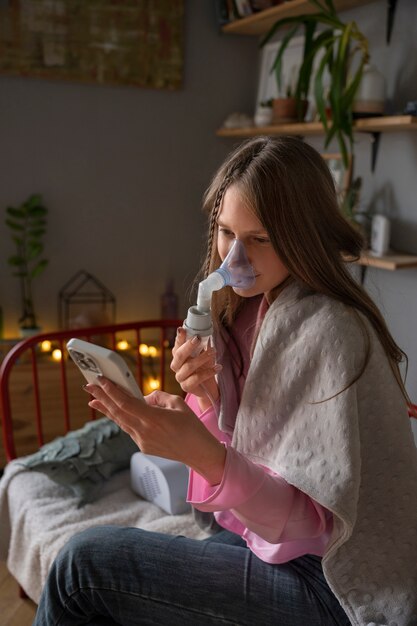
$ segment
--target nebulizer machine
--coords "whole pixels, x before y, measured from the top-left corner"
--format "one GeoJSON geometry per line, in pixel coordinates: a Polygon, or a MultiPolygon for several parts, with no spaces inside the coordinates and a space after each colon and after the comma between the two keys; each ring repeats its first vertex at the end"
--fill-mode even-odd
{"type": "MultiPolygon", "coordinates": [[[[185,465],[179,462],[137,452],[131,458],[131,485],[133,490],[145,499],[154,503],[168,513],[173,515],[187,512],[191,507],[186,501],[188,478],[188,471],[185,465]]],[[[211,301],[212,293],[226,286],[230,286],[238,289],[250,289],[256,280],[253,268],[248,260],[243,243],[239,239],[235,239],[226,257],[219,268],[211,273],[208,277],[199,284],[196,305],[189,308],[184,325],[188,338],[199,335],[201,342],[198,350],[204,350],[213,331],[211,313],[211,301]]],[[[208,391],[205,390],[215,409],[215,405],[208,391]]]]}

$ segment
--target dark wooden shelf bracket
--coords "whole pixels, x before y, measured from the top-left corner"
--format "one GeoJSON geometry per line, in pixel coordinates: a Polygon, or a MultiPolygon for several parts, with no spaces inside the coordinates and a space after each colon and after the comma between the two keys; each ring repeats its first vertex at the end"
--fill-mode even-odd
{"type": "Polygon", "coordinates": [[[367,265],[361,265],[360,268],[360,283],[363,287],[364,286],[366,275],[368,267],[367,265]]]}
{"type": "Polygon", "coordinates": [[[391,39],[392,30],[394,21],[395,13],[397,4],[397,0],[388,0],[387,17],[387,21],[386,38],[387,44],[389,44],[391,39]]]}
{"type": "Polygon", "coordinates": [[[374,172],[375,170],[377,159],[379,149],[381,134],[381,132],[378,132],[375,131],[371,132],[372,137],[371,154],[371,171],[374,172]]]}

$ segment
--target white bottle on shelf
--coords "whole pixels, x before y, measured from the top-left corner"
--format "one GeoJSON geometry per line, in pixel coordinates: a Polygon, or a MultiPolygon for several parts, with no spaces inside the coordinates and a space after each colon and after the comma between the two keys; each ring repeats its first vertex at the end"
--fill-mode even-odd
{"type": "Polygon", "coordinates": [[[384,215],[377,214],[373,216],[371,230],[371,252],[373,256],[377,256],[379,257],[384,255],[389,251],[390,235],[390,220],[384,215]]]}

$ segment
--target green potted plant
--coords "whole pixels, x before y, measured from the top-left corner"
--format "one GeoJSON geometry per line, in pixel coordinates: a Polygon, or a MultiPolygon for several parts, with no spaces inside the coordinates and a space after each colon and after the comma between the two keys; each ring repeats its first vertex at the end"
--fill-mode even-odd
{"type": "Polygon", "coordinates": [[[18,207],[9,207],[5,210],[7,214],[6,223],[12,234],[12,239],[16,246],[16,253],[8,258],[8,262],[14,271],[13,275],[19,278],[22,304],[22,314],[18,321],[22,336],[40,332],[35,312],[33,294],[33,280],[43,272],[48,263],[47,259],[43,258],[43,237],[46,232],[48,210],[42,203],[41,195],[32,195],[18,207]]]}
{"type": "Polygon", "coordinates": [[[304,28],[304,47],[295,90],[295,96],[300,114],[302,110],[302,102],[308,98],[311,81],[314,77],[314,96],[318,115],[324,127],[326,148],[333,138],[337,138],[344,163],[348,163],[348,154],[353,151],[353,120],[352,111],[356,93],[359,87],[364,67],[369,59],[367,39],[359,30],[354,21],[345,23],[338,17],[332,0],[308,0],[312,5],[318,9],[316,13],[300,15],[281,19],[276,22],[261,42],[263,46],[282,28],[288,29],[280,42],[273,66],[278,80],[281,81],[282,64],[285,51],[289,43],[297,34],[300,28],[304,28]]]}
{"type": "Polygon", "coordinates": [[[283,90],[282,87],[281,66],[278,71],[274,67],[277,83],[279,97],[274,98],[272,103],[273,111],[273,123],[277,124],[291,122],[303,121],[307,110],[308,102],[306,98],[297,98],[296,93],[296,82],[298,66],[293,66],[291,70],[290,76],[283,90]]]}

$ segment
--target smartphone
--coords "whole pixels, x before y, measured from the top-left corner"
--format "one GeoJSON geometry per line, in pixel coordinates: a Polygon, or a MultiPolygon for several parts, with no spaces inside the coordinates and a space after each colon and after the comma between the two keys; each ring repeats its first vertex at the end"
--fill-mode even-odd
{"type": "Polygon", "coordinates": [[[89,383],[97,384],[97,377],[101,375],[107,378],[122,388],[133,397],[143,399],[143,395],[132,373],[122,357],[114,351],[76,338],[68,340],[67,347],[69,354],[84,376],[89,383]]]}

